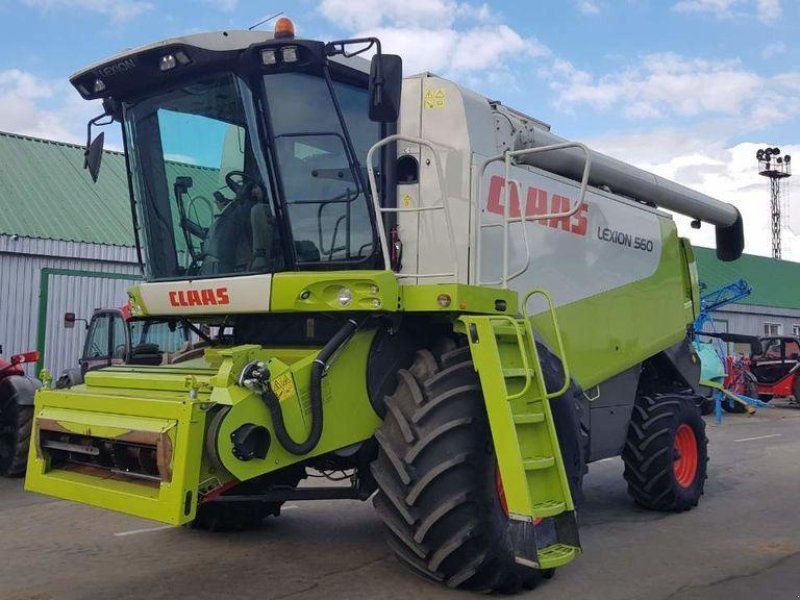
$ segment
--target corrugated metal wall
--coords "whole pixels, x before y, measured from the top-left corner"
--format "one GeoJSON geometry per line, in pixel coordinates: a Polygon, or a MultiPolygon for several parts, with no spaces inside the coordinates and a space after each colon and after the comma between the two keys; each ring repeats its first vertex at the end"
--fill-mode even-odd
{"type": "MultiPolygon", "coordinates": [[[[48,240],[38,240],[0,235],[0,343],[3,347],[4,355],[35,349],[44,350],[47,366],[57,377],[59,366],[76,364],[82,340],[58,339],[58,335],[70,334],[73,339],[78,328],[65,331],[61,325],[64,312],[70,311],[89,318],[94,308],[119,306],[126,298],[121,293],[139,273],[134,249],[128,248],[48,240]],[[88,277],[70,278],[52,275],[51,290],[48,299],[50,329],[45,337],[50,347],[37,348],[39,303],[42,269],[59,269],[131,275],[131,279],[118,281],[88,277]]],[[[28,367],[31,375],[35,369],[28,367]]]]}
{"type": "Polygon", "coordinates": [[[96,309],[119,307],[127,302],[127,290],[136,280],[79,275],[50,274],[49,281],[47,303],[47,317],[44,344],[44,366],[56,377],[67,367],[77,367],[77,360],[81,353],[86,335],[85,323],[78,321],[74,328],[68,329],[63,328],[63,316],[65,312],[72,312],[88,321],[96,309]]]}
{"type": "Polygon", "coordinates": [[[782,335],[793,335],[793,326],[800,326],[800,310],[747,305],[726,306],[724,311],[714,311],[714,318],[727,320],[729,332],[758,336],[765,336],[765,323],[778,323],[782,325],[782,335]]]}

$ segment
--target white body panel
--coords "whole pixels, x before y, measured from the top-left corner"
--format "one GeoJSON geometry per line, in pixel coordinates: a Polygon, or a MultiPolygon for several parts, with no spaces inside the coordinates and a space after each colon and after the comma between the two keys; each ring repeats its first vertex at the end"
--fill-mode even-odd
{"type": "MultiPolygon", "coordinates": [[[[480,171],[486,158],[514,148],[516,125],[505,107],[501,113],[487,99],[446,80],[425,74],[404,79],[400,134],[425,139],[441,149],[439,155],[446,180],[447,196],[458,256],[449,253],[444,212],[400,213],[398,219],[400,236],[404,246],[403,274],[453,272],[453,260],[458,260],[459,283],[500,285],[503,269],[503,235],[501,227],[486,228],[479,225],[500,224],[503,219],[503,162],[492,163],[481,178],[480,171]],[[490,204],[490,195],[500,193],[490,204]]],[[[667,214],[622,197],[590,187],[583,209],[564,222],[526,222],[530,254],[526,250],[521,222],[509,226],[508,273],[525,271],[510,281],[508,286],[523,292],[537,287],[549,290],[560,306],[653,276],[659,265],[662,247],[660,219],[672,219],[667,214]]],[[[578,199],[580,185],[574,181],[524,164],[511,168],[511,179],[517,182],[527,214],[542,214],[536,207],[543,193],[547,213],[567,211],[578,199]],[[529,207],[528,190],[540,190],[533,193],[529,207]]],[[[419,184],[399,186],[398,203],[400,207],[429,206],[441,203],[442,192],[439,188],[432,154],[416,145],[400,142],[397,153],[417,156],[420,167],[419,184]]],[[[453,281],[447,278],[426,279],[407,277],[401,283],[425,283],[453,281]]],[[[512,205],[518,217],[520,201],[512,205]]],[[[547,127],[536,121],[536,127],[547,127]]]]}
{"type": "MultiPolygon", "coordinates": [[[[508,286],[523,293],[537,287],[545,287],[551,294],[557,306],[563,305],[635,282],[653,275],[661,261],[662,239],[658,213],[638,203],[593,190],[589,190],[578,212],[570,218],[532,221],[510,224],[508,274],[523,272],[511,281],[508,286]],[[529,252],[526,250],[525,237],[527,232],[529,252]]],[[[492,163],[481,180],[479,204],[481,212],[479,242],[481,261],[475,276],[477,283],[484,285],[500,281],[502,277],[503,232],[501,227],[485,227],[486,224],[502,224],[506,198],[502,163],[492,163]]],[[[534,169],[511,167],[511,178],[514,183],[506,193],[511,217],[520,216],[523,207],[527,216],[565,211],[577,201],[580,187],[577,183],[534,169]]]]}
{"type": "Polygon", "coordinates": [[[142,284],[139,288],[144,307],[149,315],[156,315],[227,314],[265,312],[269,310],[272,275],[265,275],[238,276],[199,280],[158,282],[142,284]]]}

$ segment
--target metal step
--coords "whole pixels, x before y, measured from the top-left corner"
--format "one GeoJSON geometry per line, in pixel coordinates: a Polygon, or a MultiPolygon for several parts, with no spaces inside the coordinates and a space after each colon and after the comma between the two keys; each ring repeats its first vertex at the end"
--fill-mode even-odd
{"type": "Polygon", "coordinates": [[[523,465],[526,471],[538,470],[550,468],[555,465],[555,460],[553,456],[537,456],[535,457],[523,459],[523,465]]]}
{"type": "Polygon", "coordinates": [[[528,376],[533,377],[535,376],[535,372],[529,369],[519,368],[503,368],[502,371],[504,377],[508,379],[509,378],[520,378],[528,376]]]}
{"type": "Polygon", "coordinates": [[[566,509],[566,503],[559,501],[552,500],[544,502],[533,504],[533,512],[536,518],[541,518],[552,517],[563,513],[566,509]]]}
{"type": "Polygon", "coordinates": [[[542,413],[522,413],[513,415],[514,424],[521,425],[543,423],[545,419],[545,415],[542,413]]]}
{"type": "Polygon", "coordinates": [[[555,568],[563,566],[569,563],[578,555],[580,551],[577,547],[564,544],[555,544],[537,550],[538,557],[540,568],[545,569],[555,568]]]}

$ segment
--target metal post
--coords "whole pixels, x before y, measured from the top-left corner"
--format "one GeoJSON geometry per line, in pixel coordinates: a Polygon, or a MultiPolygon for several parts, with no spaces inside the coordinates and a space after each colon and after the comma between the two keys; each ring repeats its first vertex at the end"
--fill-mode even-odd
{"type": "Polygon", "coordinates": [[[758,163],[759,174],[770,179],[770,207],[772,242],[772,258],[781,259],[782,252],[781,241],[782,218],[781,211],[781,180],[791,177],[791,155],[780,156],[780,149],[775,146],[757,150],[756,155],[758,163]]]}

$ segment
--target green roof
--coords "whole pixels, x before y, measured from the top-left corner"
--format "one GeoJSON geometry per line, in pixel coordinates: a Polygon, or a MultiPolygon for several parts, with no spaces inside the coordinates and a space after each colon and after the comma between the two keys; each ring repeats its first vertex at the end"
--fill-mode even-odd
{"type": "Polygon", "coordinates": [[[717,260],[715,250],[701,247],[694,247],[700,282],[706,284],[708,292],[743,278],[751,285],[753,292],[749,297],[738,303],[742,304],[783,308],[800,309],[800,263],[778,260],[767,257],[743,254],[737,261],[724,262],[717,260]]]}
{"type": "MultiPolygon", "coordinates": [[[[17,235],[24,237],[92,243],[119,246],[134,246],[124,154],[118,152],[104,151],[98,182],[94,184],[84,167],[84,148],[77,145],[0,132],[0,234],[17,235]]],[[[179,163],[168,164],[168,170],[180,170],[181,174],[192,175],[195,181],[192,191],[210,198],[211,192],[218,187],[218,171],[179,163]]]]}

